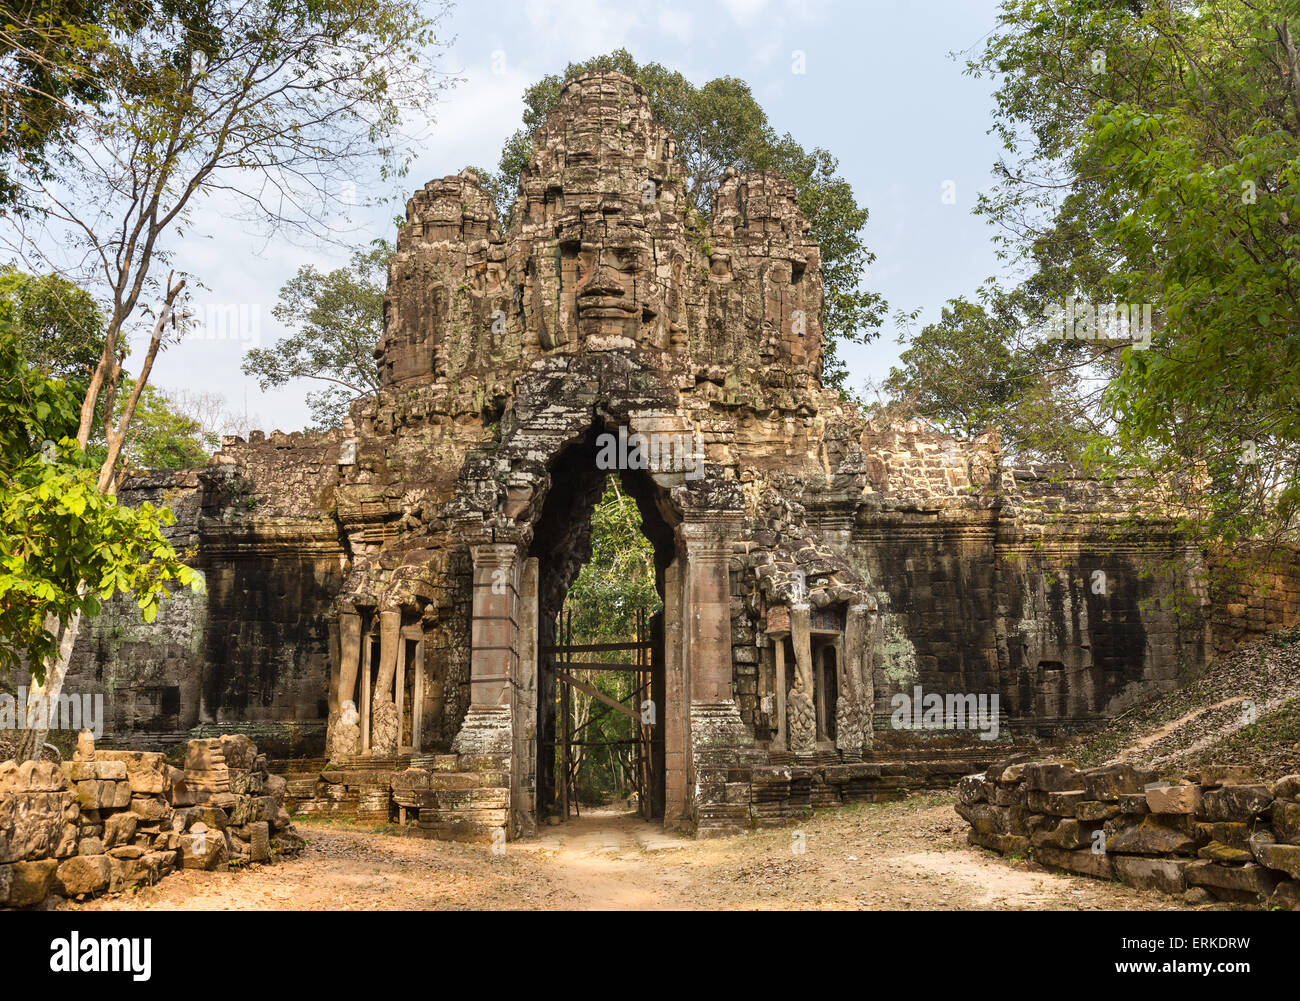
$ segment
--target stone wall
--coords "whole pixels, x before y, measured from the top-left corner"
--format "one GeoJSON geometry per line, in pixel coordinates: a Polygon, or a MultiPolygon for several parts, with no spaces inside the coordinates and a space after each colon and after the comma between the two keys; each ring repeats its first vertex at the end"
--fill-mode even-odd
{"type": "Polygon", "coordinates": [[[58,765],[48,762],[0,762],[0,905],[15,908],[39,906],[51,895],[80,900],[158,882],[179,868],[213,869],[230,863],[269,862],[303,847],[284,810],[285,780],[268,772],[266,758],[242,734],[188,743],[183,768],[171,767],[160,753],[96,748],[88,732],[81,734],[74,759],[58,765]]]}
{"type": "Polygon", "coordinates": [[[968,842],[1003,854],[1030,858],[1046,867],[1186,896],[1192,901],[1214,899],[1300,910],[1300,775],[1285,776],[1272,783],[1255,780],[1249,769],[1237,766],[1208,767],[1193,775],[1167,776],[1122,763],[1081,770],[1068,760],[1019,761],[1012,758],[960,779],[956,812],[971,825],[968,842]]]}

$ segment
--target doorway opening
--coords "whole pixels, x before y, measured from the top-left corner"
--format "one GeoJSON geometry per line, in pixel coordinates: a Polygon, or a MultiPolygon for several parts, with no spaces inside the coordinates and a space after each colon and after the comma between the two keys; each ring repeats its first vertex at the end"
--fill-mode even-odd
{"type": "Polygon", "coordinates": [[[552,485],[536,523],[530,555],[538,559],[538,692],[536,740],[536,803],[539,821],[554,823],[595,811],[612,811],[649,820],[665,815],[665,678],[663,606],[665,570],[673,560],[673,533],[659,506],[659,490],[647,474],[636,470],[604,471],[595,462],[597,432],[594,428],[584,441],[565,450],[551,468],[552,485]]]}

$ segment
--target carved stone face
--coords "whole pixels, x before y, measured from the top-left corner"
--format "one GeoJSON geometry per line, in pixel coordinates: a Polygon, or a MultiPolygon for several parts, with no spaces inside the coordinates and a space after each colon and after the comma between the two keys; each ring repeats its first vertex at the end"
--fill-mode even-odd
{"type": "Polygon", "coordinates": [[[561,232],[579,231],[579,238],[533,246],[534,305],[538,309],[542,346],[548,349],[566,345],[588,350],[643,347],[664,348],[667,344],[666,303],[670,301],[673,269],[667,269],[663,279],[656,272],[655,243],[644,225],[617,224],[618,214],[605,207],[593,222],[584,221],[579,227],[561,227],[561,232]]]}

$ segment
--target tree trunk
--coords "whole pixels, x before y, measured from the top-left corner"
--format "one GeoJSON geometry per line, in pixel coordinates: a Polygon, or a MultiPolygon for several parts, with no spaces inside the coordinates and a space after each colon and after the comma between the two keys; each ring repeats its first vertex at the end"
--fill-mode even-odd
{"type": "MultiPolygon", "coordinates": [[[[112,410],[121,370],[120,363],[114,364],[110,345],[106,345],[105,352],[84,403],[78,440],[85,448],[89,430],[88,415],[93,415],[95,400],[107,373],[112,377],[106,388],[107,396],[105,431],[108,453],[99,473],[98,490],[110,496],[115,495],[117,487],[114,470],[126,439],[127,431],[158,352],[176,300],[185,285],[184,280],[174,284],[169,274],[167,292],[162,309],[154,324],[150,343],[139,375],[114,431],[112,427],[112,410]]],[[[48,733],[49,711],[40,711],[44,707],[57,706],[80,625],[81,614],[78,610],[67,623],[46,622],[46,628],[51,631],[62,626],[56,661],[46,663],[45,683],[38,685],[33,682],[29,691],[28,715],[29,722],[19,742],[17,761],[39,760],[48,733]]],[[[78,586],[78,597],[84,597],[89,588],[88,582],[82,581],[78,586]]]]}
{"type": "MultiPolygon", "coordinates": [[[[56,658],[47,662],[44,683],[39,685],[33,681],[29,689],[27,715],[16,754],[17,761],[39,760],[48,734],[52,707],[57,707],[73,649],[79,630],[81,612],[75,612],[69,622],[63,625],[56,658]]],[[[86,588],[84,583],[80,589],[84,595],[86,588]]]]}

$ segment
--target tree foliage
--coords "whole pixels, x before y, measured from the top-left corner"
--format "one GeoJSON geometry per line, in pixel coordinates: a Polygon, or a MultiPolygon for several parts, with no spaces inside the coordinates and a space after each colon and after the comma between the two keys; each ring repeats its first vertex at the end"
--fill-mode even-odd
{"type": "Polygon", "coordinates": [[[165,594],[175,587],[201,588],[201,579],[177,554],[163,531],[175,519],[169,510],[146,503],[130,509],[97,489],[97,462],[83,451],[75,440],[78,397],[65,383],[49,379],[28,365],[11,325],[0,320],[0,672],[27,665],[38,683],[44,682],[47,663],[57,655],[62,627],[84,615],[98,615],[102,602],[120,593],[134,598],[146,621],[152,621],[165,594]]]}
{"type": "MultiPolygon", "coordinates": [[[[998,186],[978,207],[998,228],[1002,254],[1024,274],[1012,320],[995,303],[984,312],[964,310],[958,331],[948,313],[915,347],[900,386],[926,381],[920,365],[942,333],[962,355],[947,375],[968,377],[982,365],[1003,400],[985,400],[967,386],[953,394],[987,419],[1004,418],[1040,398],[1084,432],[1085,458],[1103,467],[1144,473],[1149,491],[1183,511],[1188,532],[1230,543],[1244,537],[1294,537],[1300,505],[1300,189],[1300,77],[1294,33],[1300,26],[1297,0],[1133,0],[1004,0],[997,27],[967,70],[997,77],[994,130],[1005,145],[998,186]],[[1037,333],[1050,309],[1071,301],[1151,304],[1155,318],[1151,348],[1113,347],[1091,359],[1103,393],[1082,392],[1080,380],[1064,380],[1043,396],[1044,376],[1064,360],[1064,345],[1024,355],[1016,338],[1037,333]]],[[[945,418],[944,393],[921,393],[920,408],[945,418]]]]}
{"type": "Polygon", "coordinates": [[[379,239],[368,249],[355,251],[348,266],[324,273],[306,264],[282,288],[273,315],[293,331],[270,348],[250,348],[242,365],[244,373],[256,377],[262,390],[285,385],[292,380],[305,379],[327,383],[326,389],[307,393],[306,398],[315,425],[322,430],[340,425],[354,399],[377,393],[379,386],[378,368],[373,353],[383,331],[383,300],[389,259],[393,247],[379,239]]]}

